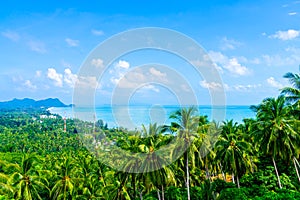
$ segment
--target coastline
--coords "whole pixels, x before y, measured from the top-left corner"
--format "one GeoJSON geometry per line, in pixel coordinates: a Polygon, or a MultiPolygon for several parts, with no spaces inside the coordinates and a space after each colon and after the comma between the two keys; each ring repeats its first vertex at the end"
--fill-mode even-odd
{"type": "MultiPolygon", "coordinates": [[[[174,112],[181,107],[177,105],[166,105],[155,107],[147,105],[140,105],[118,106],[103,105],[95,107],[96,121],[100,119],[107,123],[109,127],[113,127],[120,126],[120,123],[116,123],[116,121],[125,119],[129,116],[135,126],[140,126],[143,124],[147,124],[155,122],[158,122],[158,124],[170,124],[170,120],[169,118],[170,114],[174,112]]],[[[251,110],[249,105],[234,105],[218,106],[200,105],[198,107],[200,115],[207,115],[209,120],[212,121],[213,111],[215,114],[222,113],[226,114],[225,115],[223,120],[215,120],[220,122],[233,119],[235,122],[242,123],[242,120],[246,118],[251,118],[255,117],[255,113],[251,110]]],[[[73,107],[51,107],[47,109],[50,113],[59,115],[63,117],[72,119],[74,116],[73,107]]],[[[92,115],[86,111],[92,111],[87,108],[77,108],[75,113],[81,115],[87,114],[92,115]]],[[[93,119],[94,117],[89,116],[89,119],[93,119]]],[[[85,120],[88,121],[94,121],[92,120],[85,120]]]]}

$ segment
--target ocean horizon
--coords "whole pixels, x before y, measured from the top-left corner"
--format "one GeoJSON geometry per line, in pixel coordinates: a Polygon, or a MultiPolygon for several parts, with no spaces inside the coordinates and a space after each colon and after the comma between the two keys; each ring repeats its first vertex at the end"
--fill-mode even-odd
{"type": "MultiPolygon", "coordinates": [[[[117,105],[113,106],[109,105],[101,105],[94,108],[90,108],[64,107],[52,107],[48,109],[52,114],[57,114],[63,117],[70,118],[78,118],[86,121],[103,120],[103,122],[107,124],[109,128],[118,127],[124,127],[130,129],[136,127],[141,127],[142,124],[147,125],[150,123],[156,123],[160,125],[169,125],[173,120],[168,117],[183,106],[173,105],[117,105]]],[[[215,121],[220,122],[228,120],[234,120],[235,122],[242,123],[245,118],[255,118],[255,113],[250,109],[250,105],[233,105],[219,106],[201,105],[197,107],[199,115],[206,115],[210,121],[215,121]]]]}

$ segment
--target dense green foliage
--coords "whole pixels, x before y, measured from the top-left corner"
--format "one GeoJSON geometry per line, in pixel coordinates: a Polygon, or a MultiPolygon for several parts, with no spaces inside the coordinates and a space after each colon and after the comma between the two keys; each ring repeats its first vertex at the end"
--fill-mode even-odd
{"type": "MultiPolygon", "coordinates": [[[[51,115],[46,109],[0,110],[0,199],[124,199],[165,200],[206,199],[251,199],[255,200],[264,199],[300,199],[300,179],[297,173],[300,169],[299,160],[300,147],[299,140],[300,134],[299,97],[295,86],[294,89],[284,88],[283,92],[291,97],[266,98],[261,104],[251,107],[257,114],[255,119],[245,119],[243,123],[239,124],[231,120],[220,125],[208,121],[206,116],[197,116],[194,108],[184,108],[174,113],[171,117],[174,121],[171,126],[160,126],[153,124],[146,126],[140,131],[128,131],[124,129],[110,129],[100,119],[95,124],[76,120],[67,119],[67,132],[63,130],[64,121],[59,115],[51,115]],[[149,164],[143,162],[139,169],[145,170],[140,173],[119,172],[104,164],[105,158],[100,155],[99,159],[84,144],[76,123],[84,127],[88,127],[84,136],[89,138],[92,142],[99,142],[100,150],[105,144],[104,138],[113,142],[114,146],[130,152],[143,153],[151,160],[150,165],[159,162],[159,157],[155,152],[162,147],[175,141],[183,144],[177,148],[187,148],[182,155],[176,155],[177,151],[171,152],[169,156],[178,156],[177,160],[168,166],[164,165],[156,171],[147,171],[149,164]]],[[[139,158],[130,157],[132,162],[127,163],[128,171],[132,170],[139,158]]],[[[127,162],[125,157],[120,156],[113,162],[127,162]]]]}

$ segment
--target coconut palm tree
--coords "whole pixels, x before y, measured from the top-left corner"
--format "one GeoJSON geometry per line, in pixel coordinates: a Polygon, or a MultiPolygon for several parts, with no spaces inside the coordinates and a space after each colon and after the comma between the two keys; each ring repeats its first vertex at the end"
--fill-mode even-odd
{"type": "Polygon", "coordinates": [[[103,176],[102,173],[103,167],[98,165],[96,158],[86,153],[82,154],[80,152],[79,156],[79,160],[78,161],[80,165],[80,168],[79,175],[82,180],[79,188],[81,189],[81,194],[76,196],[76,198],[80,197],[86,199],[95,199],[100,197],[101,192],[101,188],[104,186],[103,181],[101,177],[103,176]]]}
{"type": "Polygon", "coordinates": [[[218,168],[215,162],[214,161],[215,153],[213,150],[213,148],[217,140],[217,136],[218,136],[220,132],[220,128],[218,126],[216,122],[211,122],[210,124],[206,116],[199,116],[199,124],[197,132],[197,136],[196,136],[192,145],[194,144],[196,145],[195,158],[197,162],[197,166],[205,168],[206,176],[207,179],[211,180],[210,171],[215,171],[217,167],[218,168]]]}
{"type": "Polygon", "coordinates": [[[300,139],[299,134],[296,129],[299,125],[299,120],[295,119],[293,115],[291,115],[291,107],[288,105],[286,105],[285,96],[280,96],[277,98],[269,98],[265,99],[262,103],[257,106],[251,106],[251,109],[256,112],[257,121],[255,124],[256,130],[253,131],[256,141],[259,145],[259,151],[263,154],[271,157],[275,170],[278,181],[279,188],[282,188],[280,179],[277,168],[275,159],[281,159],[288,163],[297,155],[297,151],[299,148],[299,141],[300,139]]]}
{"type": "MultiPolygon", "coordinates": [[[[34,199],[42,199],[41,195],[40,195],[42,190],[49,190],[47,186],[47,180],[39,173],[37,169],[38,163],[38,158],[33,154],[23,154],[20,164],[13,163],[9,163],[5,165],[5,170],[9,177],[6,184],[7,187],[3,187],[13,192],[14,198],[19,199],[29,200],[34,199]]],[[[4,177],[6,176],[1,176],[4,177]]]]}
{"type": "Polygon", "coordinates": [[[142,173],[143,180],[151,180],[151,183],[157,188],[158,198],[164,200],[164,187],[168,186],[168,185],[172,184],[176,185],[175,177],[173,172],[169,166],[164,165],[164,159],[163,159],[165,155],[157,153],[160,147],[162,147],[169,142],[169,135],[162,136],[163,126],[158,126],[155,122],[154,124],[149,124],[148,130],[143,124],[142,129],[142,136],[144,137],[142,140],[142,144],[139,146],[142,152],[147,154],[146,160],[141,165],[141,169],[147,173],[142,173]],[[151,170],[152,166],[159,168],[154,171],[151,170]],[[162,194],[160,197],[160,189],[162,194]]]}
{"type": "Polygon", "coordinates": [[[187,195],[188,200],[190,200],[190,190],[189,186],[190,182],[189,167],[189,157],[193,157],[192,161],[193,159],[194,161],[194,152],[192,152],[196,149],[190,147],[191,143],[192,145],[193,138],[196,135],[199,124],[199,119],[197,116],[197,108],[195,107],[191,107],[187,108],[183,108],[179,110],[178,110],[173,114],[169,117],[176,120],[175,126],[176,124],[177,130],[177,137],[181,140],[178,142],[183,142],[182,148],[186,149],[186,150],[184,154],[184,159],[186,175],[186,179],[187,195]]]}
{"type": "Polygon", "coordinates": [[[76,173],[77,169],[77,163],[73,160],[71,155],[65,154],[63,154],[61,159],[59,159],[55,166],[55,168],[58,173],[58,179],[55,184],[52,188],[50,194],[51,198],[54,199],[67,199],[72,195],[74,194],[75,188],[76,183],[79,182],[79,179],[71,176],[76,173]]]}
{"type": "Polygon", "coordinates": [[[242,134],[239,129],[237,123],[233,123],[233,119],[224,123],[222,127],[222,131],[216,144],[216,159],[220,162],[222,166],[225,171],[232,174],[233,183],[236,175],[237,183],[238,187],[240,187],[239,182],[239,175],[251,170],[251,161],[250,157],[251,153],[251,149],[249,143],[243,140],[242,134]]]}
{"type": "Polygon", "coordinates": [[[292,87],[284,87],[281,91],[282,94],[286,95],[286,99],[287,101],[292,103],[299,104],[300,100],[300,74],[296,74],[289,72],[282,77],[289,79],[289,81],[292,85],[292,87]]]}

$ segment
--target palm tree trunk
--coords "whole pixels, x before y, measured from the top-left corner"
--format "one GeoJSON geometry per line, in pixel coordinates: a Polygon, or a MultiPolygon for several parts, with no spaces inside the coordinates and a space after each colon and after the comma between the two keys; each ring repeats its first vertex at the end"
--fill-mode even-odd
{"type": "Polygon", "coordinates": [[[300,165],[297,159],[295,157],[295,161],[299,168],[300,168],[300,165]]]}
{"type": "Polygon", "coordinates": [[[236,178],[237,176],[237,183],[239,189],[240,187],[240,186],[238,174],[237,174],[236,178]]]}
{"type": "Polygon", "coordinates": [[[162,200],[164,200],[164,186],[162,184],[162,200]]]}
{"type": "Polygon", "coordinates": [[[206,173],[206,178],[210,180],[211,182],[211,179],[209,171],[207,166],[205,167],[206,173]]]}
{"type": "Polygon", "coordinates": [[[298,167],[296,163],[296,159],[294,156],[293,161],[295,168],[296,172],[299,182],[300,182],[299,172],[298,171],[298,167]]]}
{"type": "Polygon", "coordinates": [[[222,169],[222,165],[220,164],[219,163],[222,175],[223,178],[226,183],[226,178],[224,173],[222,169]]]}
{"type": "Polygon", "coordinates": [[[158,200],[161,200],[160,194],[159,190],[157,190],[158,200]]]}
{"type": "Polygon", "coordinates": [[[232,173],[232,181],[235,185],[234,173],[232,173]]]}
{"type": "Polygon", "coordinates": [[[136,198],[136,179],[135,174],[132,174],[132,178],[133,190],[134,190],[133,193],[134,191],[133,195],[134,199],[136,198]]]}
{"type": "Polygon", "coordinates": [[[189,180],[189,174],[188,159],[188,155],[186,151],[186,176],[187,174],[186,180],[187,194],[188,200],[190,200],[190,195],[189,180]]]}
{"type": "Polygon", "coordinates": [[[279,188],[282,189],[280,178],[278,172],[276,165],[276,163],[274,159],[274,157],[272,157],[272,159],[275,170],[278,181],[279,188]]]}
{"type": "Polygon", "coordinates": [[[139,190],[139,192],[140,200],[143,200],[142,191],[143,190],[139,190]]]}

